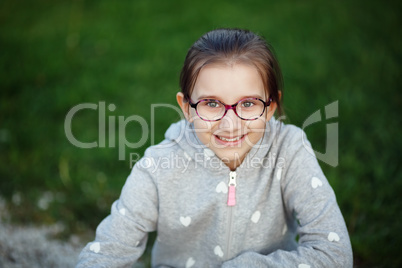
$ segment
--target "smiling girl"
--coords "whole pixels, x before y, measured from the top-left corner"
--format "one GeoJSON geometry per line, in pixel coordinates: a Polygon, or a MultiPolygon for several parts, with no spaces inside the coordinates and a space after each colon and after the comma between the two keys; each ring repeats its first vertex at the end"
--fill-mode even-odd
{"type": "Polygon", "coordinates": [[[152,254],[152,267],[353,267],[352,252],[347,230],[333,191],[321,170],[315,156],[310,153],[301,129],[275,120],[274,113],[282,114],[281,103],[282,87],[281,72],[271,49],[262,38],[249,31],[234,29],[218,29],[210,32],[201,37],[189,50],[185,60],[180,79],[181,92],[177,93],[177,101],[186,119],[172,125],[165,134],[166,139],[160,144],[147,149],[144,156],[134,167],[123,188],[120,198],[113,204],[111,214],[98,226],[95,241],[87,245],[83,250],[77,267],[128,267],[137,261],[143,253],[149,232],[158,231],[152,254]],[[163,159],[181,159],[170,165],[159,165],[163,159]]]}

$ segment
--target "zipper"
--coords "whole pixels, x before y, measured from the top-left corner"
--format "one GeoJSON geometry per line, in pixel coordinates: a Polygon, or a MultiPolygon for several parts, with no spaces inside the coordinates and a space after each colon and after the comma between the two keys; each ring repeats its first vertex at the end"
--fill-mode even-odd
{"type": "Polygon", "coordinates": [[[236,204],[236,172],[230,172],[230,177],[228,187],[228,198],[227,205],[230,206],[235,206],[236,204]]]}
{"type": "Polygon", "coordinates": [[[228,260],[229,256],[229,252],[231,247],[232,239],[232,231],[233,211],[234,207],[236,204],[236,184],[237,186],[236,179],[236,172],[231,171],[229,175],[230,176],[228,186],[228,199],[227,204],[229,208],[228,215],[228,227],[226,249],[226,254],[225,256],[228,260]]]}

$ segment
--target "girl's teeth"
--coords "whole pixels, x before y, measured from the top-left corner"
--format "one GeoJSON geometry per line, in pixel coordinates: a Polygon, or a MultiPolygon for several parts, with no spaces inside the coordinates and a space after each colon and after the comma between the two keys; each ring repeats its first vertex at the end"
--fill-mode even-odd
{"type": "Polygon", "coordinates": [[[231,142],[240,140],[241,137],[240,136],[235,138],[229,139],[222,137],[218,136],[221,140],[231,142]]]}

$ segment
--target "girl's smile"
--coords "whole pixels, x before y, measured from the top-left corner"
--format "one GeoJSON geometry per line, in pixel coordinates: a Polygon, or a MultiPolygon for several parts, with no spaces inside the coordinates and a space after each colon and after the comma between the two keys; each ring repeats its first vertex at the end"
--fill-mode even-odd
{"type": "Polygon", "coordinates": [[[242,142],[246,135],[242,135],[235,137],[226,137],[218,135],[215,135],[215,137],[219,143],[224,145],[227,146],[235,146],[241,142],[242,142]]]}
{"type": "MultiPolygon", "coordinates": [[[[238,117],[234,110],[230,109],[223,118],[217,121],[203,121],[196,112],[195,108],[190,107],[189,103],[185,101],[182,93],[177,93],[177,100],[188,120],[194,123],[195,132],[202,143],[207,146],[224,162],[233,170],[239,166],[252,147],[263,137],[266,123],[272,116],[276,107],[275,102],[268,106],[263,114],[255,120],[250,121],[244,120],[238,117]]],[[[240,63],[228,63],[226,64],[212,64],[204,66],[199,73],[191,95],[191,102],[196,103],[204,99],[215,99],[228,105],[232,105],[243,99],[252,97],[266,101],[268,98],[261,76],[255,67],[251,65],[240,63]]]]}

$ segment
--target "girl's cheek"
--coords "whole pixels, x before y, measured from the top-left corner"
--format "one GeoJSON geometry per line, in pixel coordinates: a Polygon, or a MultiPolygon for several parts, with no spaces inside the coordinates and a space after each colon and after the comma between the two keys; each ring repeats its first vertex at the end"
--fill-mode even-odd
{"type": "Polygon", "coordinates": [[[258,120],[251,121],[247,121],[245,127],[247,129],[251,131],[258,131],[265,130],[265,126],[266,124],[265,120],[261,119],[256,119],[258,120]]]}
{"type": "Polygon", "coordinates": [[[210,122],[204,121],[198,118],[194,120],[194,130],[197,134],[200,139],[201,140],[206,141],[207,138],[208,140],[208,142],[213,138],[214,128],[213,124],[210,122]]]}

